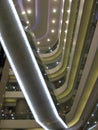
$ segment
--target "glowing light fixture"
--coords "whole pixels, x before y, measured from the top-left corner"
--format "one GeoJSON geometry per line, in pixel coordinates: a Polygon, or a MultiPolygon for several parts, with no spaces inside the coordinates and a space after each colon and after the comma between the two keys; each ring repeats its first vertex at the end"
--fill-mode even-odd
{"type": "Polygon", "coordinates": [[[98,121],[93,122],[96,124],[97,122],[98,121]]]}
{"type": "Polygon", "coordinates": [[[71,2],[72,2],[72,0],[68,0],[71,2]]]}
{"type": "Polygon", "coordinates": [[[26,14],[26,12],[24,11],[22,11],[22,15],[26,14]]]}
{"type": "Polygon", "coordinates": [[[47,41],[50,42],[50,39],[48,37],[47,41]]]}
{"type": "Polygon", "coordinates": [[[62,20],[60,22],[62,25],[62,20]]]}
{"type": "Polygon", "coordinates": [[[61,83],[61,80],[59,80],[59,83],[61,83]]]}
{"type": "Polygon", "coordinates": [[[57,64],[59,64],[58,60],[56,63],[57,64]]]}
{"type": "Polygon", "coordinates": [[[69,31],[65,30],[65,34],[66,33],[69,31]]]}
{"type": "Polygon", "coordinates": [[[62,14],[64,11],[64,9],[62,9],[62,14]]]}
{"type": "Polygon", "coordinates": [[[56,23],[56,21],[54,20],[52,20],[52,23],[56,23]]]}
{"type": "Polygon", "coordinates": [[[57,10],[55,9],[53,9],[53,13],[56,13],[57,10]]]}
{"type": "Polygon", "coordinates": [[[28,14],[31,14],[32,12],[29,8],[27,11],[28,14]]]}
{"type": "Polygon", "coordinates": [[[29,24],[29,21],[26,21],[27,24],[29,24]]]}
{"type": "Polygon", "coordinates": [[[67,13],[70,13],[70,9],[69,10],[68,8],[67,13]]]}
{"type": "Polygon", "coordinates": [[[40,43],[38,40],[37,44],[39,45],[40,43]]]}
{"type": "Polygon", "coordinates": [[[56,31],[53,29],[52,28],[51,33],[54,33],[56,31]]]}
{"type": "Polygon", "coordinates": [[[64,23],[68,24],[69,22],[69,20],[65,20],[67,21],[64,23]]]}
{"type": "Polygon", "coordinates": [[[90,115],[93,117],[94,117],[94,114],[90,115]]]}
{"type": "Polygon", "coordinates": [[[59,33],[61,33],[61,29],[60,28],[59,33]]]}
{"type": "Polygon", "coordinates": [[[66,38],[65,37],[64,42],[66,42],[66,38]]]}
{"type": "Polygon", "coordinates": [[[29,2],[32,0],[27,0],[29,2]]]}

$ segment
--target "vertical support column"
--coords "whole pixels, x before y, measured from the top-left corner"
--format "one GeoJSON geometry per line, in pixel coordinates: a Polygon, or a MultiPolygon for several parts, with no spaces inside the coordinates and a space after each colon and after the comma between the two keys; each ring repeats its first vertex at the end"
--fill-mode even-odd
{"type": "Polygon", "coordinates": [[[26,100],[36,121],[46,130],[50,130],[48,129],[55,130],[66,130],[67,126],[61,118],[58,113],[54,104],[51,96],[47,87],[44,77],[43,77],[35,57],[30,45],[30,44],[23,29],[22,25],[19,18],[12,0],[0,0],[0,37],[1,43],[8,59],[11,66],[13,70],[17,80],[20,86],[26,100]]]}

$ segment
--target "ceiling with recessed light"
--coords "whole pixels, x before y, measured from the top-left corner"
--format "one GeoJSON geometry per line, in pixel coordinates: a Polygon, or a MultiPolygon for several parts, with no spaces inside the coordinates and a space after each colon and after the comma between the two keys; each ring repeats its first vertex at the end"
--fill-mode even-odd
{"type": "MultiPolygon", "coordinates": [[[[98,28],[98,0],[40,0],[16,0],[18,1],[13,0],[15,6],[21,21],[25,29],[29,29],[34,36],[34,39],[37,50],[36,51],[41,58],[45,69],[45,76],[48,75],[49,79],[54,87],[52,88],[58,102],[58,104],[63,104],[66,120],[69,127],[73,127],[74,130],[76,130],[76,126],[78,127],[80,124],[85,125],[85,130],[97,124],[96,119],[98,122],[98,117],[95,118],[95,113],[98,113],[98,99],[97,95],[93,96],[98,89],[98,85],[95,85],[97,80],[98,83],[98,46],[97,42],[98,28]],[[94,104],[90,105],[90,101],[94,102],[94,104]],[[80,121],[85,121],[86,123],[82,122],[80,121]],[[92,105],[89,107],[87,106],[92,105]]],[[[17,81],[16,80],[13,73],[11,69],[9,71],[9,84],[17,81]]]]}
{"type": "MultiPolygon", "coordinates": [[[[15,2],[16,10],[17,8],[18,12],[20,17],[22,21],[24,21],[29,27],[32,32],[33,33],[35,34],[36,42],[39,48],[41,47],[46,49],[47,47],[51,47],[50,48],[54,46],[60,37],[61,31],[62,21],[64,9],[64,0],[32,0],[18,0],[13,2],[15,2]]],[[[66,21],[67,23],[69,22],[67,21],[66,21]]]]}

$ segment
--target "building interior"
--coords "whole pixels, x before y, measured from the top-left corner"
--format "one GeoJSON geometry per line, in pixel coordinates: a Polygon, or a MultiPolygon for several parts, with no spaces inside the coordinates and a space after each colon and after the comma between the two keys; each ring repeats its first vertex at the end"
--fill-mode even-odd
{"type": "MultiPolygon", "coordinates": [[[[47,87],[52,98],[59,115],[68,127],[67,130],[98,130],[98,0],[12,0],[13,3],[17,12],[22,26],[32,49],[38,63],[40,62],[39,68],[43,74],[44,71],[44,78],[47,82],[48,86],[47,87]]],[[[35,119],[21,89],[20,84],[19,84],[3,48],[1,38],[0,39],[1,42],[0,47],[0,130],[45,130],[38,123],[35,119]]],[[[0,9],[0,16],[2,20],[3,12],[0,9]]],[[[48,130],[65,130],[61,129],[52,128],[48,130]]],[[[46,124],[52,125],[52,123],[47,120],[46,124]]],[[[14,44],[17,44],[18,39],[14,40],[14,44]]],[[[2,26],[0,24],[0,33],[2,33],[1,30],[2,26]]],[[[40,104],[38,109],[43,109],[40,104]]],[[[42,99],[39,96],[37,100],[42,99]]],[[[32,89],[33,91],[33,84],[32,89]]],[[[17,53],[18,56],[18,50],[17,53]]]]}

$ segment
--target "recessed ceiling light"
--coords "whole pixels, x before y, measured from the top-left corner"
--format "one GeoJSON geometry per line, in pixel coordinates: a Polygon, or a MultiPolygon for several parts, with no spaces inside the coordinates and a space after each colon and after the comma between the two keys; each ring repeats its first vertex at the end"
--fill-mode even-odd
{"type": "Polygon", "coordinates": [[[59,83],[61,83],[61,80],[59,80],[59,83]]]}
{"type": "Polygon", "coordinates": [[[53,29],[52,28],[51,33],[54,33],[56,31],[53,29]]]}
{"type": "Polygon", "coordinates": [[[69,10],[68,8],[67,13],[70,13],[70,9],[69,10]]]}
{"type": "Polygon", "coordinates": [[[25,14],[27,13],[24,11],[22,11],[23,16],[25,14]]]}
{"type": "Polygon", "coordinates": [[[61,10],[63,14],[64,10],[64,9],[61,10]]]}
{"type": "Polygon", "coordinates": [[[66,42],[66,38],[65,37],[64,42],[66,42]]]}
{"type": "Polygon", "coordinates": [[[60,22],[62,25],[62,20],[60,22]]]}
{"type": "Polygon", "coordinates": [[[59,63],[57,60],[56,64],[58,65],[59,63]]]}
{"type": "Polygon", "coordinates": [[[29,21],[26,21],[27,24],[29,24],[29,21]]]}
{"type": "Polygon", "coordinates": [[[52,19],[52,23],[55,23],[57,21],[53,20],[52,19]]]}
{"type": "Polygon", "coordinates": [[[69,22],[69,20],[65,20],[67,21],[64,23],[68,24],[69,22]]]}
{"type": "Polygon", "coordinates": [[[68,0],[71,2],[72,2],[72,0],[68,0]]]}
{"type": "Polygon", "coordinates": [[[71,67],[69,66],[65,67],[68,69],[71,67]]]}
{"type": "Polygon", "coordinates": [[[97,122],[98,121],[93,122],[96,124],[97,122]]]}
{"type": "Polygon", "coordinates": [[[29,9],[27,11],[28,14],[31,14],[32,11],[29,9]]]}
{"type": "Polygon", "coordinates": [[[48,37],[47,41],[49,42],[50,40],[48,37]]]}
{"type": "Polygon", "coordinates": [[[37,44],[39,45],[40,43],[38,40],[37,44]]]}
{"type": "Polygon", "coordinates": [[[32,0],[27,0],[29,2],[32,0]]]}
{"type": "Polygon", "coordinates": [[[65,30],[65,33],[67,33],[67,30],[65,30]]]}
{"type": "Polygon", "coordinates": [[[94,114],[90,115],[93,117],[94,117],[94,114]]]}
{"type": "Polygon", "coordinates": [[[61,29],[60,28],[59,33],[61,33],[61,29]]]}
{"type": "Polygon", "coordinates": [[[55,9],[53,9],[53,13],[56,13],[57,10],[55,9]]]}

